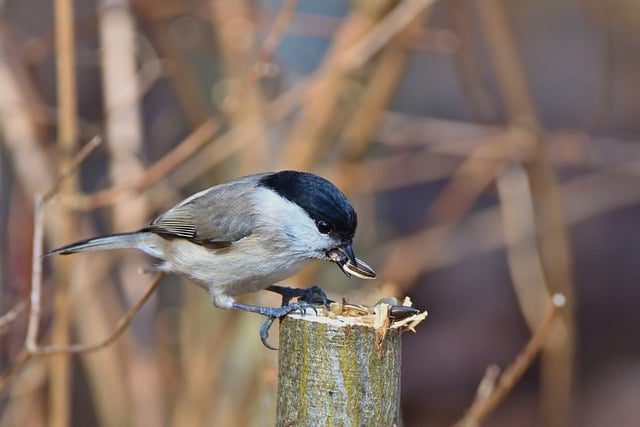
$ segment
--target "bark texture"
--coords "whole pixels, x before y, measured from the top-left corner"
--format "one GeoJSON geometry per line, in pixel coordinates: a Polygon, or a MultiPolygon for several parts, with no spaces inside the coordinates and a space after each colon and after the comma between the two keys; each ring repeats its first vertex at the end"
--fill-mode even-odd
{"type": "Polygon", "coordinates": [[[361,326],[313,321],[315,316],[294,317],[288,316],[282,320],[280,327],[278,400],[276,426],[392,426],[400,424],[400,390],[401,342],[399,329],[377,330],[370,326],[361,326]]]}

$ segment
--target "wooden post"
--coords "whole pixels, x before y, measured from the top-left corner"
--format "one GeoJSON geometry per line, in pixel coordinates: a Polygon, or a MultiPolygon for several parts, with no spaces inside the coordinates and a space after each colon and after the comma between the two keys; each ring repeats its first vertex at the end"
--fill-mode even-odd
{"type": "Polygon", "coordinates": [[[401,331],[405,326],[411,329],[426,316],[426,312],[414,316],[414,322],[403,320],[404,325],[394,325],[388,316],[390,306],[385,304],[386,310],[383,317],[370,313],[360,316],[329,316],[308,312],[303,316],[290,314],[281,321],[280,330],[277,415],[276,426],[395,426],[400,424],[401,331]]]}

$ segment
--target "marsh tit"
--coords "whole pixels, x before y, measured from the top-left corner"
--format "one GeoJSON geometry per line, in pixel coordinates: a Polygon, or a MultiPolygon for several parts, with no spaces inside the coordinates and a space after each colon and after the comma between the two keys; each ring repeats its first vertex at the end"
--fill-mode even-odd
{"type": "Polygon", "coordinates": [[[263,315],[269,318],[259,333],[265,345],[269,326],[274,319],[304,308],[302,303],[288,304],[292,297],[306,295],[305,291],[274,285],[298,272],[314,258],[336,263],[347,276],[353,275],[365,279],[374,279],[377,273],[354,255],[352,244],[357,224],[356,212],[342,192],[328,180],[313,174],[294,170],[251,175],[218,185],[192,195],[156,218],[147,226],[138,231],[92,238],[74,243],[51,251],[46,254],[69,254],[86,251],[136,248],[162,261],[152,268],[157,271],[175,273],[185,276],[209,292],[213,304],[219,308],[243,310],[263,315]],[[234,297],[266,289],[283,295],[283,307],[264,307],[237,303],[234,297]]]}

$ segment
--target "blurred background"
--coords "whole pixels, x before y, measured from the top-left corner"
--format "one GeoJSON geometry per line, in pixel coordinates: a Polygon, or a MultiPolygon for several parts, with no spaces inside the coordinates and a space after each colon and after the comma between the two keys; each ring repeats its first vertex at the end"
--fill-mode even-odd
{"type": "MultiPolygon", "coordinates": [[[[98,137],[102,141],[65,180],[44,208],[44,250],[94,235],[141,228],[155,215],[193,192],[248,173],[289,168],[313,171],[330,179],[346,192],[360,214],[355,252],[379,272],[375,283],[347,279],[332,265],[316,264],[285,283],[294,286],[322,285],[332,298],[373,305],[381,296],[411,296],[415,305],[431,313],[415,334],[404,334],[402,408],[406,426],[450,426],[468,409],[488,365],[505,366],[515,358],[548,311],[551,293],[564,293],[569,303],[539,358],[488,420],[490,426],[633,426],[640,420],[639,253],[640,174],[640,6],[629,1],[371,0],[341,1],[152,0],[56,1],[0,0],[0,370],[7,381],[0,395],[0,426],[63,426],[266,426],[274,423],[277,353],[263,348],[258,337],[259,316],[214,309],[205,292],[177,277],[166,277],[121,338],[96,353],[35,358],[19,363],[27,329],[34,235],[34,196],[51,188],[62,171],[73,170],[75,155],[98,137]]],[[[121,315],[138,300],[153,278],[138,271],[153,261],[137,252],[117,251],[44,259],[39,343],[95,343],[109,336],[121,315]]],[[[277,306],[279,299],[262,291],[244,301],[277,306]]],[[[270,340],[277,345],[276,327],[270,340]]]]}

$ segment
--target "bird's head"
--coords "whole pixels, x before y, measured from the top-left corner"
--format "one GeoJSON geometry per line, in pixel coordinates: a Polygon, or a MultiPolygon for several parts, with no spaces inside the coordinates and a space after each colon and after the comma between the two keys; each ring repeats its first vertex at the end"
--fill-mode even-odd
{"type": "Polygon", "coordinates": [[[266,208],[276,210],[282,213],[280,223],[283,231],[295,241],[296,250],[302,254],[311,258],[318,258],[335,262],[347,276],[353,275],[365,279],[372,279],[376,277],[376,272],[355,256],[352,245],[357,226],[357,214],[343,193],[329,181],[314,174],[295,171],[282,171],[265,175],[260,180],[259,185],[276,193],[279,197],[266,208]]]}

